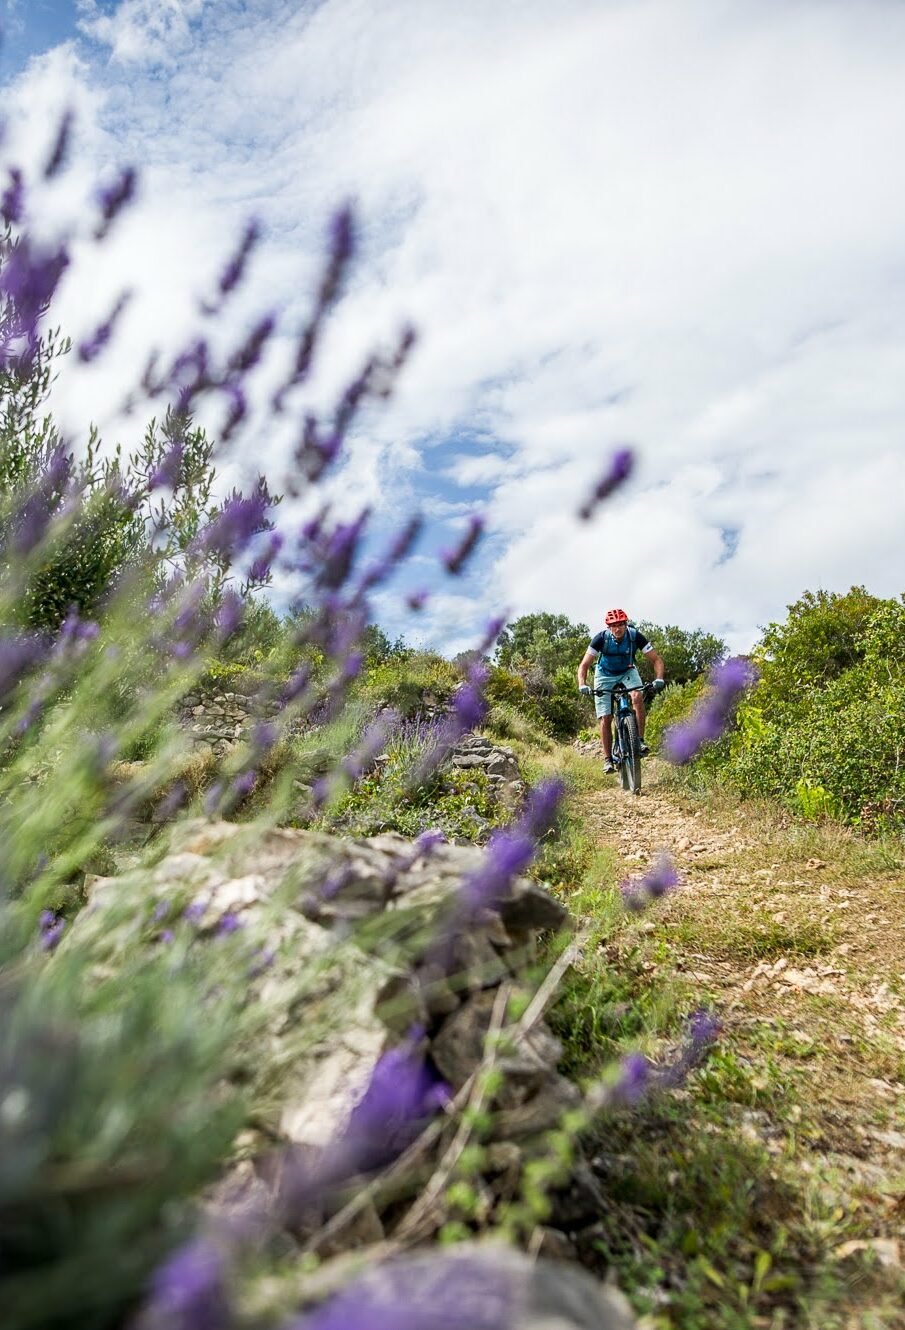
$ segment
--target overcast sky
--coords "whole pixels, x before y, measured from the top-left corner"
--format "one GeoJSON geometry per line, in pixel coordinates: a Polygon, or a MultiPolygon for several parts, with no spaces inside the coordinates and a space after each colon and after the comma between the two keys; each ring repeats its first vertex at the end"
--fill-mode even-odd
{"type": "MultiPolygon", "coordinates": [[[[598,627],[608,605],[622,604],[633,617],[714,629],[742,650],[806,588],[902,591],[905,434],[905,7],[896,0],[492,0],[0,0],[8,31],[2,66],[10,128],[5,156],[41,157],[63,107],[79,112],[78,163],[47,196],[43,221],[71,214],[96,179],[127,161],[143,168],[141,200],[102,255],[85,250],[65,284],[59,315],[75,335],[93,325],[123,283],[140,287],[116,349],[100,367],[60,386],[59,408],[73,434],[98,419],[108,440],[129,434],[114,408],[148,343],[175,344],[249,214],[262,219],[266,238],[234,317],[277,306],[288,335],[304,318],[330,211],[347,196],[356,197],[365,234],[355,275],[331,330],[313,392],[326,402],[371,344],[389,342],[407,317],[422,336],[393,403],[365,422],[332,489],[340,505],[373,504],[379,525],[420,504],[433,521],[410,579],[437,587],[431,608],[410,636],[453,650],[470,643],[491,611],[553,610],[598,627]],[[486,513],[491,533],[464,582],[438,581],[435,554],[471,510],[486,513]],[[638,449],[639,469],[627,490],[586,526],[574,514],[614,448],[627,443],[638,449]]],[[[269,430],[250,439],[246,461],[281,477],[287,442],[269,430]]],[[[387,627],[401,626],[393,596],[380,606],[387,627]]]]}

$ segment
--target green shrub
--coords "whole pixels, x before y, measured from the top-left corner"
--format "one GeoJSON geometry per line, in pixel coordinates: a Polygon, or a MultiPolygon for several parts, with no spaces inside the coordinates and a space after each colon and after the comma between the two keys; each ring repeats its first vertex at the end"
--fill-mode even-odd
{"type": "Polygon", "coordinates": [[[539,722],[533,719],[529,711],[516,705],[504,702],[498,702],[490,707],[482,727],[487,734],[496,739],[504,741],[512,740],[548,751],[552,745],[549,736],[539,722]]]}
{"type": "Polygon", "coordinates": [[[525,708],[528,704],[528,699],[525,679],[515,671],[496,666],[491,666],[485,688],[485,697],[490,704],[498,703],[513,707],[525,708]]]}
{"type": "Polygon", "coordinates": [[[405,769],[394,768],[386,771],[377,770],[366,776],[335,803],[323,820],[325,828],[338,828],[348,833],[367,836],[393,830],[410,838],[432,829],[441,830],[449,840],[482,841],[504,816],[485,773],[479,770],[446,770],[434,779],[413,787],[405,778],[405,769]]]}
{"type": "MultiPolygon", "coordinates": [[[[241,1098],[224,1084],[224,1069],[242,1032],[241,998],[248,984],[230,938],[199,947],[185,937],[164,948],[152,941],[151,906],[133,895],[127,903],[96,911],[96,926],[65,942],[51,962],[24,953],[18,958],[17,982],[5,984],[2,1003],[2,1062],[23,1108],[18,1115],[8,1095],[0,1131],[0,1232],[2,1236],[4,1323],[20,1329],[98,1330],[117,1323],[156,1264],[191,1230],[196,1192],[219,1173],[244,1116],[241,1098]],[[110,967],[111,934],[124,930],[129,942],[110,967]]],[[[15,943],[8,930],[0,940],[0,959],[8,959],[15,943]]]]}
{"type": "Polygon", "coordinates": [[[362,690],[364,698],[371,703],[393,707],[404,717],[411,717],[426,709],[446,705],[461,682],[460,676],[452,663],[435,652],[421,651],[380,663],[367,670],[362,690]]]}
{"type": "Polygon", "coordinates": [[[788,618],[782,623],[773,623],[766,629],[754,656],[762,675],[758,691],[762,706],[770,710],[776,705],[805,706],[807,690],[825,686],[863,660],[868,646],[868,624],[884,603],[861,587],[853,587],[845,594],[806,591],[798,601],[788,607],[788,618]]]}

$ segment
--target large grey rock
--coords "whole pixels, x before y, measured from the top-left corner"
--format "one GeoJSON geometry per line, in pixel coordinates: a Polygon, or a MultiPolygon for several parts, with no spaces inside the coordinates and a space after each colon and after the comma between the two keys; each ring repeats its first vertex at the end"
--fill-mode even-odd
{"type": "Polygon", "coordinates": [[[441,1074],[456,1091],[462,1086],[481,1061],[495,1001],[495,992],[489,991],[476,994],[465,1006],[461,1007],[444,1021],[432,1044],[432,1057],[441,1074]]]}
{"type": "MultiPolygon", "coordinates": [[[[330,1324],[341,1324],[345,1312],[368,1307],[376,1325],[395,1325],[400,1330],[633,1330],[636,1324],[626,1300],[616,1289],[602,1285],[578,1266],[541,1259],[537,1261],[497,1243],[466,1243],[444,1252],[422,1252],[390,1261],[354,1279],[333,1299],[330,1324]]],[[[299,1322],[298,1330],[315,1330],[320,1323],[317,1311],[299,1322]]]]}

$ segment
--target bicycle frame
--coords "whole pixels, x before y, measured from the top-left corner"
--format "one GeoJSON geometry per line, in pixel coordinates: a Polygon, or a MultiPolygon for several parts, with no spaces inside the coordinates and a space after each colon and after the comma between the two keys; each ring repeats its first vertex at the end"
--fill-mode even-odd
{"type": "Polygon", "coordinates": [[[621,767],[623,758],[624,745],[621,741],[621,717],[634,713],[631,694],[639,688],[629,689],[622,683],[616,683],[611,691],[610,712],[615,721],[613,737],[613,761],[617,767],[621,767]]]}
{"type": "MultiPolygon", "coordinates": [[[[623,787],[627,789],[631,787],[636,795],[640,790],[640,771],[636,765],[634,770],[624,766],[630,757],[631,745],[626,743],[624,736],[625,720],[630,716],[634,717],[634,709],[631,693],[640,692],[647,700],[652,694],[651,684],[644,684],[630,688],[618,681],[610,691],[610,714],[613,718],[612,751],[612,760],[615,767],[620,771],[623,787]]],[[[594,696],[602,696],[605,690],[593,689],[594,696]]]]}

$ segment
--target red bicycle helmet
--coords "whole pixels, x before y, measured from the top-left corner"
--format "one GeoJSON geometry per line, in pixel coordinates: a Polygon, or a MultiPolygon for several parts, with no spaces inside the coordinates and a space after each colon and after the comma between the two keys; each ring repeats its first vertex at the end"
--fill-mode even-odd
{"type": "Polygon", "coordinates": [[[615,608],[607,611],[605,617],[605,625],[608,626],[619,623],[628,623],[628,617],[625,611],[620,608],[615,608]]]}

